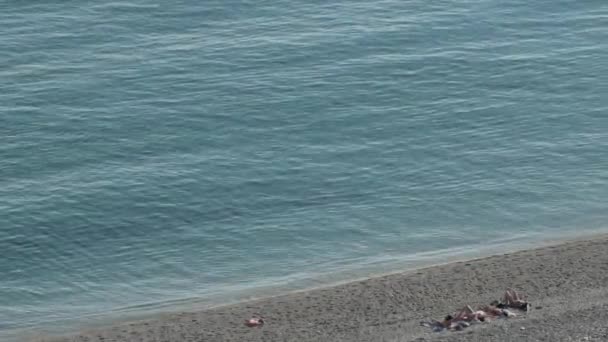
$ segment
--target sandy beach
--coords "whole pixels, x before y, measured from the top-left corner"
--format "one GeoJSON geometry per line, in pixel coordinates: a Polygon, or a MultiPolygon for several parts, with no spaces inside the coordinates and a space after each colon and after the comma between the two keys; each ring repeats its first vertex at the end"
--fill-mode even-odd
{"type": "Polygon", "coordinates": [[[36,338],[36,341],[53,342],[134,341],[217,342],[246,341],[251,342],[365,341],[389,341],[394,342],[417,341],[608,341],[608,236],[603,235],[585,240],[573,241],[539,248],[437,266],[319,289],[291,294],[196,312],[177,313],[146,321],[127,322],[108,327],[82,331],[68,336],[36,338]],[[499,298],[508,286],[526,294],[533,307],[530,311],[517,317],[478,324],[458,332],[433,332],[428,328],[420,326],[420,320],[439,319],[467,304],[478,306],[499,298]],[[255,315],[262,315],[267,323],[261,328],[244,327],[243,320],[255,315]]]}

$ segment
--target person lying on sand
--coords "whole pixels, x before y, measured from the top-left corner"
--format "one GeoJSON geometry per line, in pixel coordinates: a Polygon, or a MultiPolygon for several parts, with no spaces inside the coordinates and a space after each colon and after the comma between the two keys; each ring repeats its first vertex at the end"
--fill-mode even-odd
{"type": "Polygon", "coordinates": [[[261,318],[252,318],[245,320],[245,325],[248,327],[260,327],[264,325],[264,320],[261,318]]]}
{"type": "Polygon", "coordinates": [[[502,302],[495,301],[490,304],[500,308],[511,308],[518,309],[524,311],[528,311],[530,304],[526,301],[514,290],[509,288],[506,291],[502,299],[502,302]]]}
{"type": "Polygon", "coordinates": [[[451,315],[447,315],[443,321],[439,321],[433,320],[419,322],[423,326],[429,327],[436,332],[441,331],[445,329],[452,330],[461,330],[471,325],[466,321],[454,319],[456,318],[451,315]]]}
{"type": "Polygon", "coordinates": [[[528,311],[530,304],[521,297],[520,296],[515,290],[511,289],[507,289],[504,296],[503,297],[503,301],[506,305],[508,307],[519,309],[524,311],[528,311]]]}
{"type": "Polygon", "coordinates": [[[464,308],[457,312],[455,316],[454,315],[454,320],[459,321],[464,321],[468,322],[473,321],[484,321],[486,315],[484,311],[478,310],[476,311],[471,308],[471,306],[467,305],[464,308]]]}
{"type": "Polygon", "coordinates": [[[477,321],[484,322],[487,318],[510,317],[516,316],[515,314],[506,309],[497,308],[497,307],[490,305],[477,310],[472,309],[468,304],[455,315],[454,319],[458,321],[468,321],[466,322],[477,321]]]}
{"type": "Polygon", "coordinates": [[[501,308],[493,305],[489,305],[482,308],[481,311],[484,312],[484,313],[486,317],[496,317],[494,318],[503,317],[514,317],[517,315],[507,309],[501,308]]]}
{"type": "Polygon", "coordinates": [[[493,318],[508,317],[513,317],[517,315],[508,310],[503,308],[499,308],[493,305],[486,306],[475,311],[471,306],[467,305],[453,316],[449,315],[442,321],[438,321],[434,320],[426,322],[419,322],[423,326],[429,327],[436,331],[440,331],[445,329],[450,330],[462,330],[468,327],[473,323],[478,322],[484,322],[489,319],[493,318]]]}
{"type": "Polygon", "coordinates": [[[471,307],[467,305],[453,316],[448,314],[443,321],[439,321],[433,320],[425,322],[425,321],[419,323],[423,326],[429,327],[433,329],[433,331],[440,331],[445,329],[450,330],[462,330],[470,326],[474,322],[484,322],[487,315],[485,312],[479,310],[475,311],[471,307]]]}

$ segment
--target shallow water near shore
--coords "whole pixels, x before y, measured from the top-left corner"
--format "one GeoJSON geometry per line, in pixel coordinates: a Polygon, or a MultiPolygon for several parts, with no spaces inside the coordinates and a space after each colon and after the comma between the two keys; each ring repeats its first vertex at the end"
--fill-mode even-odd
{"type": "Polygon", "coordinates": [[[114,317],[169,311],[188,303],[217,304],[270,293],[318,286],[378,272],[391,271],[492,250],[493,245],[508,249],[553,238],[594,232],[606,226],[608,211],[608,7],[603,1],[554,1],[550,5],[520,1],[496,2],[340,1],[327,4],[312,2],[181,1],[165,4],[138,0],[79,6],[72,2],[27,4],[8,1],[0,12],[0,210],[0,339],[15,336],[15,331],[57,331],[114,317]]]}

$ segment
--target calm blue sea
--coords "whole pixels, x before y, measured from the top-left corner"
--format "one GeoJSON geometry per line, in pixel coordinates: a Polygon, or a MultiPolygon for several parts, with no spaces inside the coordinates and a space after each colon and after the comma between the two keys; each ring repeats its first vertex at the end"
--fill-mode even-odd
{"type": "Polygon", "coordinates": [[[498,248],[515,248],[570,234],[583,234],[608,228],[608,3],[604,0],[481,0],[281,1],[251,0],[164,1],[138,0],[85,2],[0,0],[0,339],[38,331],[63,330],[129,314],[147,314],[191,304],[208,305],[340,281],[374,272],[390,271],[498,248]]]}

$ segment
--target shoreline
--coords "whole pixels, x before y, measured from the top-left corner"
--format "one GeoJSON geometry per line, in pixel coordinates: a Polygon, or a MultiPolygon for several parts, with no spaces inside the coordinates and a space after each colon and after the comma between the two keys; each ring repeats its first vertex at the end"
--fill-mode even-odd
{"type": "Polygon", "coordinates": [[[312,291],[394,274],[403,274],[431,267],[440,266],[459,261],[465,261],[488,257],[502,253],[509,253],[583,239],[589,239],[595,236],[608,235],[607,229],[586,230],[584,234],[567,234],[563,232],[553,239],[543,239],[543,234],[537,233],[493,240],[481,247],[480,245],[468,245],[403,255],[370,263],[375,265],[372,272],[370,266],[364,267],[360,265],[330,275],[322,274],[293,281],[299,286],[292,286],[285,284],[258,286],[246,291],[235,292],[230,296],[209,299],[196,296],[168,301],[141,303],[136,305],[121,307],[109,311],[90,314],[76,318],[49,321],[39,325],[6,330],[0,337],[14,341],[20,341],[26,336],[63,336],[85,330],[97,329],[121,324],[125,322],[136,322],[146,320],[160,319],[166,316],[183,312],[203,311],[291,294],[312,291]],[[48,326],[55,326],[65,324],[64,328],[52,329],[48,326]],[[250,292],[255,295],[243,295],[250,292]]]}
{"type": "MultiPolygon", "coordinates": [[[[454,338],[459,334],[433,334],[416,325],[421,319],[440,318],[466,304],[479,305],[499,298],[506,287],[514,287],[527,294],[533,302],[555,300],[555,294],[542,292],[535,278],[541,278],[548,289],[561,287],[560,282],[596,277],[589,289],[604,294],[604,285],[608,283],[608,267],[604,270],[602,265],[608,265],[608,234],[600,233],[565,240],[560,238],[544,242],[538,247],[494,255],[450,262],[409,270],[378,275],[310,289],[293,291],[285,294],[184,312],[159,313],[144,319],[113,322],[109,325],[83,329],[78,333],[44,337],[40,335],[29,337],[32,341],[155,341],[165,339],[180,341],[198,340],[209,341],[291,341],[328,341],[333,340],[374,341],[373,336],[386,336],[388,330],[401,334],[396,341],[408,341],[414,337],[431,338],[454,338]],[[252,330],[241,325],[242,320],[254,314],[262,314],[268,322],[264,328],[252,330]],[[458,298],[451,298],[448,293],[456,293],[458,298]],[[566,277],[555,277],[565,271],[566,277]]],[[[484,326],[469,331],[485,331],[489,327],[484,326]]],[[[501,322],[497,327],[509,323],[501,322]]]]}

